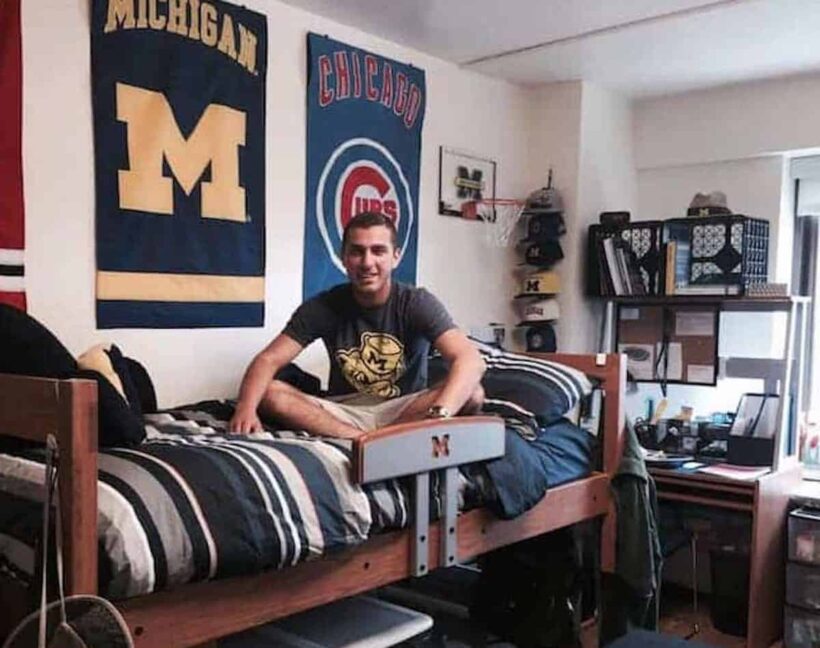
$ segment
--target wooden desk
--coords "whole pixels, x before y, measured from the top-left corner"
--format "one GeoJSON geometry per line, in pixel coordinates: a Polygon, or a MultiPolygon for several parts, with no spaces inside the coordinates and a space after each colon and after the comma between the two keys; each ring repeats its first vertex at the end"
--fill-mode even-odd
{"type": "Polygon", "coordinates": [[[790,496],[801,480],[801,466],[792,462],[777,472],[766,475],[755,481],[737,481],[703,474],[652,468],[650,472],[656,481],[657,495],[660,500],[675,501],[724,509],[749,512],[752,516],[747,639],[747,648],[767,648],[782,636],[785,569],[785,525],[790,496]]]}

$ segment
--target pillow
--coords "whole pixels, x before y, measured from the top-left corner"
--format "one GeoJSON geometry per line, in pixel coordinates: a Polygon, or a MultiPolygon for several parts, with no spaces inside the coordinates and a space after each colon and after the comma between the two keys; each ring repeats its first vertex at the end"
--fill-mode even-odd
{"type": "Polygon", "coordinates": [[[129,369],[129,364],[116,345],[100,345],[92,347],[78,358],[79,371],[74,376],[94,379],[98,385],[98,423],[100,447],[111,446],[131,446],[140,444],[145,436],[140,395],[129,369]]]}
{"type": "Polygon", "coordinates": [[[567,414],[578,402],[592,391],[592,385],[584,373],[574,368],[559,363],[496,349],[483,345],[478,345],[479,350],[488,368],[481,382],[489,398],[508,401],[532,413],[540,425],[544,426],[556,422],[567,414]]]}
{"type": "Polygon", "coordinates": [[[29,315],[11,306],[0,304],[0,373],[4,373],[51,378],[66,378],[78,368],[73,357],[57,338],[45,327],[29,315]]]}
{"type": "Polygon", "coordinates": [[[129,368],[119,348],[112,344],[99,344],[89,349],[77,359],[78,369],[95,371],[100,374],[106,379],[137,417],[142,417],[141,403],[136,386],[131,376],[129,368]]]}
{"type": "Polygon", "coordinates": [[[98,447],[132,447],[140,444],[145,439],[145,430],[142,420],[128,406],[125,400],[112,385],[107,378],[97,371],[81,369],[75,372],[72,377],[88,379],[96,381],[98,386],[98,447]]]}
{"type": "Polygon", "coordinates": [[[125,357],[124,360],[128,370],[128,373],[136,389],[138,401],[143,414],[151,413],[155,413],[158,409],[156,394],[154,386],[151,378],[144,366],[133,358],[125,357]]]}
{"type": "MultiPolygon", "coordinates": [[[[564,417],[579,401],[591,392],[592,385],[584,373],[573,368],[559,363],[510,352],[473,340],[487,367],[482,382],[486,397],[483,411],[501,414],[506,419],[513,419],[519,421],[525,436],[531,436],[538,427],[549,425],[564,417]]],[[[439,379],[446,375],[446,365],[440,358],[431,360],[428,375],[433,379],[439,379]]]]}

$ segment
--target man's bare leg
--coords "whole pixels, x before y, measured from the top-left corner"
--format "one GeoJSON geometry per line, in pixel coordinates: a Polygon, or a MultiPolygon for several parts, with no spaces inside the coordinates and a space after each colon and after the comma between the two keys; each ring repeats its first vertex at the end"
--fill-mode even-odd
{"type": "Polygon", "coordinates": [[[355,438],[363,434],[363,430],[340,420],[312,400],[293,386],[278,380],[273,380],[260,403],[258,410],[261,415],[275,419],[298,430],[304,430],[312,434],[350,439],[355,438]]]}
{"type": "MultiPolygon", "coordinates": [[[[425,418],[430,407],[436,403],[441,393],[441,387],[436,387],[420,392],[417,397],[411,402],[407,406],[393,423],[403,423],[421,420],[425,418]]],[[[479,385],[473,392],[468,400],[456,415],[472,415],[480,412],[485,396],[483,388],[479,385]]]]}

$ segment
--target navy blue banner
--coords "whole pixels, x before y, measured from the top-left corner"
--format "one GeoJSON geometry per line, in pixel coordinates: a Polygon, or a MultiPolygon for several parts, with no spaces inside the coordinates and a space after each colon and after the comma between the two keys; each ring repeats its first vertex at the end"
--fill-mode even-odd
{"type": "Polygon", "coordinates": [[[405,283],[414,284],[416,279],[418,199],[421,136],[426,100],[425,73],[419,69],[316,34],[308,34],[307,151],[306,207],[303,295],[307,298],[347,279],[341,257],[341,240],[344,227],[353,216],[364,211],[382,212],[393,218],[398,231],[401,259],[393,277],[405,283]]]}
{"type": "Polygon", "coordinates": [[[156,0],[94,0],[91,41],[96,179],[97,324],[99,328],[132,327],[154,328],[260,326],[264,323],[265,215],[265,84],[267,61],[267,26],[265,16],[218,0],[163,2],[156,0]]]}

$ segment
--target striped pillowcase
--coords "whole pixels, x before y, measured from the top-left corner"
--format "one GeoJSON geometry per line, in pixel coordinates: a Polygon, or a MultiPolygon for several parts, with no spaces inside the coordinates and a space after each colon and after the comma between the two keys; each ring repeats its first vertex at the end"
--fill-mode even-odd
{"type": "Polygon", "coordinates": [[[488,368],[482,381],[486,396],[484,411],[501,415],[526,438],[531,438],[539,428],[554,423],[568,414],[580,401],[591,393],[593,387],[587,376],[579,370],[559,363],[510,352],[473,340],[488,368]]]}

